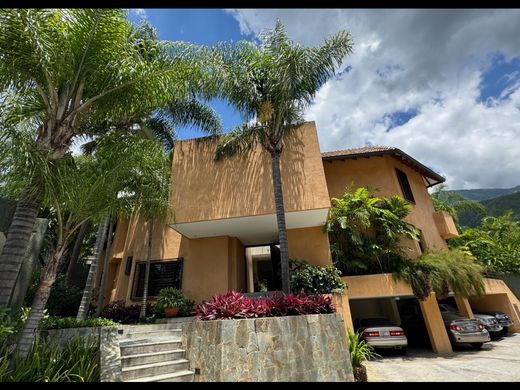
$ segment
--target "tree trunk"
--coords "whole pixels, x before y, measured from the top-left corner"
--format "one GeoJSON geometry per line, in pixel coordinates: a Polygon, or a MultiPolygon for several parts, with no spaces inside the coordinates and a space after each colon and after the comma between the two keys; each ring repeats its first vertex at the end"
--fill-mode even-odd
{"type": "Polygon", "coordinates": [[[7,235],[5,243],[0,256],[0,307],[5,307],[10,305],[13,293],[20,269],[25,257],[30,239],[36,220],[41,201],[39,194],[32,194],[29,192],[30,188],[28,185],[21,194],[10,226],[7,235]]]}
{"type": "Polygon", "coordinates": [[[81,263],[78,263],[79,257],[81,250],[82,245],[86,234],[89,229],[91,223],[89,219],[88,221],[83,222],[77,235],[73,249],[71,255],[68,267],[66,273],[66,279],[68,287],[75,286],[82,287],[84,286],[78,286],[77,275],[82,265],[81,263]]]}
{"type": "Polygon", "coordinates": [[[147,253],[144,284],[140,315],[139,319],[144,319],[146,316],[146,310],[148,291],[148,284],[150,269],[150,264],[152,249],[152,243],[153,225],[154,223],[152,218],[148,222],[148,234],[147,253]]]}
{"type": "Polygon", "coordinates": [[[51,291],[52,285],[54,284],[59,264],[63,256],[65,245],[62,243],[50,253],[47,261],[42,271],[40,279],[40,283],[32,303],[30,313],[26,321],[23,329],[19,337],[17,345],[17,350],[22,358],[26,358],[36,338],[36,332],[51,291]]]}
{"type": "Polygon", "coordinates": [[[109,227],[109,232],[106,240],[107,242],[103,267],[97,301],[96,316],[99,316],[102,310],[104,303],[104,295],[105,287],[109,265],[110,257],[110,251],[112,242],[112,238],[114,223],[111,219],[109,227]]]}
{"type": "Polygon", "coordinates": [[[280,160],[281,152],[271,152],[272,160],[272,174],[274,194],[275,205],[280,247],[280,263],[281,267],[282,289],[285,294],[289,294],[290,290],[289,265],[287,231],[286,227],[282,184],[280,166],[280,160]]]}
{"type": "Polygon", "coordinates": [[[76,319],[79,320],[83,320],[86,318],[89,309],[92,291],[95,281],[97,266],[101,253],[101,249],[105,240],[109,218],[108,216],[103,218],[99,225],[98,230],[96,235],[96,239],[94,251],[89,271],[82,298],[76,319]]]}

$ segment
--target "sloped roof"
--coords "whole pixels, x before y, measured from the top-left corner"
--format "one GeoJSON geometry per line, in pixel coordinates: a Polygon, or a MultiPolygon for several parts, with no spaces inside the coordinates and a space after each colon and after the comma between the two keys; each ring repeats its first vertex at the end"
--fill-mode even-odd
{"type": "Polygon", "coordinates": [[[368,146],[364,147],[354,148],[325,152],[321,153],[323,161],[327,161],[347,159],[353,159],[365,157],[389,155],[397,159],[422,174],[425,181],[426,186],[429,187],[439,184],[445,181],[446,179],[410,156],[398,148],[386,146],[368,146]]]}

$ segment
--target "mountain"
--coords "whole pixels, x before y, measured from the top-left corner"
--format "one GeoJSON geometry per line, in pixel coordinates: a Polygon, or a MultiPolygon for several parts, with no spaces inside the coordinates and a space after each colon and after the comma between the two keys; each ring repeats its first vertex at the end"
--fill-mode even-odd
{"type": "Polygon", "coordinates": [[[456,193],[460,195],[469,200],[482,201],[515,193],[520,191],[520,185],[512,188],[492,188],[478,189],[462,190],[458,190],[446,191],[456,193]]]}
{"type": "Polygon", "coordinates": [[[479,225],[482,218],[487,215],[496,216],[502,215],[506,210],[512,210],[515,217],[520,219],[520,186],[507,189],[485,189],[463,190],[456,190],[450,191],[456,193],[468,199],[479,201],[486,207],[486,213],[473,211],[467,212],[461,212],[459,216],[459,224],[462,226],[467,226],[474,227],[479,225]]]}
{"type": "Polygon", "coordinates": [[[486,200],[481,202],[486,208],[488,214],[494,216],[498,216],[502,214],[508,210],[512,210],[515,217],[520,219],[520,192],[516,192],[511,194],[497,197],[495,198],[486,200]]]}

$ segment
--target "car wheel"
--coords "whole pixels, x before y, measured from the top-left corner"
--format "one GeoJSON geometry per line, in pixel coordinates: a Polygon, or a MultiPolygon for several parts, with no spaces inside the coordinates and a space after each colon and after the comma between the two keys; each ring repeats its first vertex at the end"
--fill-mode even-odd
{"type": "Polygon", "coordinates": [[[471,343],[471,347],[474,349],[480,349],[482,347],[483,343],[471,343]]]}
{"type": "Polygon", "coordinates": [[[508,327],[503,327],[502,331],[500,331],[500,335],[506,335],[508,332],[508,327]]]}
{"type": "Polygon", "coordinates": [[[407,351],[407,347],[404,347],[398,350],[398,351],[400,355],[406,355],[407,351]]]}

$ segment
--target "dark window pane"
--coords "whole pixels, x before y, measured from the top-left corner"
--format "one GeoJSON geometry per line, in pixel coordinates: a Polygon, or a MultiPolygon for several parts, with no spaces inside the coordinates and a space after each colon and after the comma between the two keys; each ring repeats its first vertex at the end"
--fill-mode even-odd
{"type": "Polygon", "coordinates": [[[133,261],[133,256],[128,256],[126,262],[125,269],[125,273],[126,275],[130,275],[133,261]]]}
{"type": "MultiPolygon", "coordinates": [[[[182,272],[182,260],[177,260],[173,261],[151,261],[148,288],[148,296],[157,296],[161,289],[169,287],[181,288],[182,272]]],[[[136,275],[137,273],[136,282],[136,290],[135,297],[139,298],[143,296],[144,286],[144,282],[146,267],[146,263],[142,262],[137,264],[136,275]]]]}
{"type": "Polygon", "coordinates": [[[409,201],[415,203],[415,200],[407,177],[405,173],[399,169],[395,169],[397,176],[403,195],[404,198],[409,201]]]}

